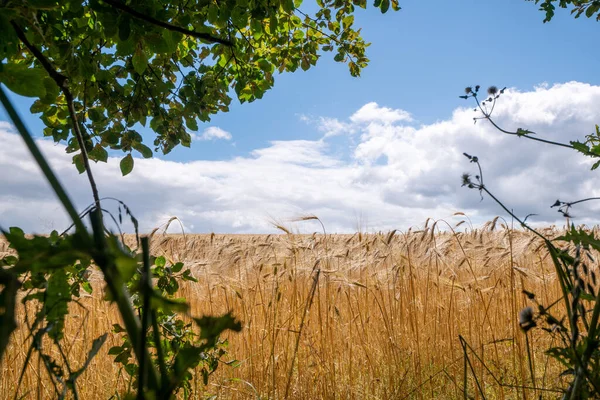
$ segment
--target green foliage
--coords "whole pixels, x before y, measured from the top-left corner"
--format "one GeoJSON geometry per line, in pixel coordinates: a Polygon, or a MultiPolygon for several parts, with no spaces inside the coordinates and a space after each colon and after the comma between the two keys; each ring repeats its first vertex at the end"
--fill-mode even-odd
{"type": "Polygon", "coordinates": [[[596,16],[596,20],[600,21],[600,1],[596,0],[526,0],[529,1],[535,1],[536,4],[540,3],[540,10],[545,13],[545,18],[543,22],[549,22],[554,17],[556,8],[554,3],[558,3],[559,8],[566,8],[572,5],[571,13],[578,19],[582,14],[589,18],[596,16]]]}
{"type": "Polygon", "coordinates": [[[45,79],[47,76],[46,72],[40,68],[28,68],[27,64],[20,63],[4,64],[0,73],[0,82],[6,85],[12,91],[20,95],[28,97],[36,97],[43,98],[46,94],[46,89],[44,83],[45,79]]]}
{"type": "Polygon", "coordinates": [[[600,251],[600,242],[592,232],[587,232],[582,229],[577,229],[572,225],[570,230],[564,235],[546,243],[552,257],[563,292],[566,315],[560,316],[551,311],[551,308],[538,303],[533,293],[527,293],[529,299],[537,305],[537,313],[531,315],[532,327],[540,324],[543,330],[552,337],[557,345],[548,349],[545,353],[555,359],[564,367],[562,375],[572,377],[571,383],[565,391],[565,398],[576,399],[591,399],[600,397],[600,323],[600,294],[598,290],[596,273],[590,266],[594,259],[591,253],[600,251]],[[574,250],[570,251],[556,247],[558,243],[571,244],[574,250]]]}
{"type": "MultiPolygon", "coordinates": [[[[191,269],[184,269],[184,263],[168,264],[164,256],[150,258],[153,262],[150,272],[156,283],[150,303],[154,305],[153,316],[156,325],[152,327],[161,333],[157,342],[156,331],[147,332],[147,344],[149,348],[155,350],[153,359],[156,364],[161,365],[168,372],[168,387],[162,388],[161,397],[182,389],[186,399],[191,393],[191,370],[199,371],[205,384],[208,382],[208,378],[216,369],[220,360],[226,353],[227,343],[218,338],[226,330],[241,331],[241,325],[229,313],[219,317],[206,316],[192,319],[200,329],[200,334],[196,333],[191,322],[186,322],[180,317],[181,311],[187,311],[187,305],[184,300],[175,297],[180,281],[197,281],[191,275],[191,269]]],[[[120,364],[128,375],[135,381],[139,375],[139,367],[133,361],[133,346],[125,329],[116,323],[113,327],[113,333],[122,333],[122,344],[109,349],[109,354],[115,356],[114,361],[120,364]]],[[[144,312],[143,305],[144,296],[143,274],[137,273],[132,276],[127,285],[132,297],[134,308],[141,316],[144,312]]],[[[138,265],[138,270],[142,271],[142,266],[138,265]]]]}
{"type": "MultiPolygon", "coordinates": [[[[582,143],[577,141],[572,141],[570,142],[574,149],[587,156],[594,157],[600,157],[600,126],[596,124],[595,128],[595,132],[591,134],[586,136],[586,140],[582,143]]],[[[596,161],[591,168],[593,170],[597,169],[600,165],[600,161],[596,161]]]]}
{"type": "MultiPolygon", "coordinates": [[[[241,103],[259,99],[274,85],[274,74],[312,68],[324,52],[335,52],[334,60],[348,64],[351,75],[358,76],[368,62],[365,52],[367,46],[354,24],[355,7],[366,8],[366,0],[317,0],[317,11],[311,15],[301,10],[302,2],[289,0],[228,1],[172,0],[132,1],[115,0],[68,1],[9,1],[0,10],[0,81],[16,93],[37,98],[31,109],[32,113],[40,113],[45,126],[44,135],[68,143],[68,152],[81,150],[74,131],[75,117],[82,127],[89,158],[95,161],[107,161],[106,148],[130,153],[134,150],[149,158],[154,151],[169,152],[177,145],[190,146],[191,137],[188,131],[198,130],[198,121],[209,121],[212,114],[228,111],[233,91],[241,103]],[[139,129],[143,126],[155,131],[154,150],[143,144],[139,129]],[[69,102],[73,103],[74,114],[69,111],[69,102]]],[[[400,9],[397,0],[378,0],[374,4],[383,12],[400,9]]],[[[128,156],[120,164],[124,176],[133,169],[133,159],[128,156]]],[[[80,172],[86,170],[83,161],[77,154],[73,161],[80,172]]]]}
{"type": "MultiPolygon", "coordinates": [[[[37,352],[48,375],[52,379],[55,397],[63,399],[69,390],[78,399],[76,380],[88,366],[107,338],[105,333],[93,342],[87,358],[79,369],[73,371],[62,348],[65,321],[68,317],[69,304],[79,300],[81,288],[87,292],[93,291],[87,277],[93,265],[102,271],[107,289],[107,300],[115,302],[123,320],[123,327],[115,327],[115,332],[126,332],[125,345],[120,349],[111,349],[112,354],[118,353],[116,362],[123,362],[125,370],[137,379],[139,398],[155,398],[168,399],[181,388],[189,393],[192,369],[202,364],[201,373],[205,381],[216,368],[220,357],[225,354],[224,343],[217,338],[225,329],[238,330],[242,327],[228,314],[221,317],[199,318],[202,322],[200,335],[194,332],[190,323],[185,324],[178,313],[188,309],[185,300],[174,298],[179,279],[193,281],[190,270],[178,263],[168,267],[165,258],[159,258],[152,273],[157,279],[157,288],[153,287],[149,271],[149,246],[147,237],[142,239],[142,271],[139,260],[116,236],[106,232],[101,212],[94,204],[81,215],[75,213],[73,205],[8,99],[0,87],[0,98],[28,147],[69,214],[76,229],[73,234],[52,232],[49,236],[27,236],[17,227],[2,232],[17,256],[9,255],[0,260],[0,363],[16,325],[15,308],[18,298],[37,309],[32,322],[26,314],[26,323],[33,340],[27,352],[17,387],[17,394],[33,352],[37,352]],[[62,360],[55,359],[44,350],[44,339],[48,335],[61,354],[62,360]],[[81,219],[87,215],[91,218],[91,233],[86,229],[81,219]],[[150,349],[156,349],[151,358],[150,349]]],[[[137,221],[127,206],[119,201],[119,221],[122,220],[121,205],[137,229],[137,221]]]]}

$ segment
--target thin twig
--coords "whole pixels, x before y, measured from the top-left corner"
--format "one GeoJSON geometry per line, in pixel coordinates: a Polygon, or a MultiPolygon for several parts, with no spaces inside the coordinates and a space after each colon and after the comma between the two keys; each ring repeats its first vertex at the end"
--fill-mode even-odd
{"type": "Polygon", "coordinates": [[[491,115],[491,110],[489,113],[484,111],[477,96],[471,96],[474,98],[480,110],[484,116],[483,119],[487,119],[495,128],[501,132],[506,134],[520,137],[524,137],[528,139],[553,145],[566,148],[575,149],[573,146],[568,144],[557,142],[552,141],[531,136],[525,134],[521,134],[517,132],[513,132],[505,130],[500,127],[492,120],[491,115]]]}

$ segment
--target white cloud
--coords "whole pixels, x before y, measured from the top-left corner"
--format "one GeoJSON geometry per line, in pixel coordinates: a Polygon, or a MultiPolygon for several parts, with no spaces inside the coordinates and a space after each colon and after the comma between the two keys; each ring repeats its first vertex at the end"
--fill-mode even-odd
{"type": "Polygon", "coordinates": [[[346,134],[353,134],[356,129],[352,124],[342,122],[335,118],[320,117],[318,124],[320,131],[324,133],[326,137],[336,136],[346,134]]]}
{"type": "MultiPolygon", "coordinates": [[[[126,202],[140,221],[142,230],[148,231],[177,215],[186,228],[195,232],[258,232],[273,231],[269,221],[290,219],[303,214],[315,214],[321,218],[329,232],[353,231],[357,227],[380,230],[419,226],[428,218],[447,218],[457,211],[465,211],[476,224],[505,213],[492,200],[484,196],[483,202],[476,191],[459,187],[462,172],[479,173],[461,153],[477,155],[482,163],[486,186],[519,215],[540,213],[533,221],[553,224],[560,216],[550,206],[557,198],[567,201],[600,195],[597,181],[600,171],[589,172],[591,161],[570,150],[546,145],[500,133],[483,120],[473,124],[474,111],[471,107],[456,109],[451,118],[429,125],[407,126],[406,112],[368,104],[338,124],[359,135],[341,135],[343,143],[328,140],[328,129],[316,127],[325,135],[321,140],[274,141],[244,157],[218,161],[173,162],[156,159],[136,159],[134,171],[127,177],[120,177],[118,158],[110,158],[108,164],[94,164],[93,168],[101,195],[117,197],[126,202]],[[379,116],[364,110],[379,110],[379,116]]],[[[501,97],[494,113],[498,124],[507,129],[526,128],[536,132],[536,136],[563,142],[584,138],[600,120],[600,86],[570,82],[523,92],[509,90],[501,97]]],[[[66,227],[67,219],[18,137],[5,122],[0,125],[0,226],[18,225],[29,231],[45,231],[66,227]]],[[[91,195],[84,175],[78,175],[63,147],[44,139],[37,141],[81,210],[90,203],[91,195]]],[[[600,206],[585,202],[573,210],[580,223],[596,222],[600,206]]],[[[307,222],[304,232],[319,229],[307,222]]],[[[330,128],[330,119],[316,119],[330,128]]]]}
{"type": "Polygon", "coordinates": [[[351,135],[356,133],[356,125],[350,122],[343,122],[336,118],[325,117],[321,116],[317,117],[313,117],[305,115],[300,115],[299,120],[312,126],[316,126],[319,132],[323,133],[325,138],[343,135],[351,135]]]}
{"type": "Polygon", "coordinates": [[[385,107],[380,107],[376,102],[369,102],[362,107],[351,116],[350,120],[355,123],[380,123],[391,124],[395,122],[404,121],[410,122],[412,119],[411,115],[406,111],[398,109],[393,109],[385,107]]]}
{"type": "Polygon", "coordinates": [[[212,126],[205,129],[201,135],[192,134],[192,138],[195,140],[232,140],[232,134],[218,127],[212,126]]]}

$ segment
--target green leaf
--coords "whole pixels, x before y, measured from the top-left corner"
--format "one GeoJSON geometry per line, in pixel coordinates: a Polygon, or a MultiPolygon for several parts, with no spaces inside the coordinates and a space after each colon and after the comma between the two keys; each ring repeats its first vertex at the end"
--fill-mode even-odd
{"type": "Polygon", "coordinates": [[[242,328],[241,323],[234,318],[231,313],[228,313],[218,317],[208,316],[204,316],[200,318],[194,318],[194,320],[201,329],[200,339],[206,339],[206,345],[210,347],[214,346],[215,343],[220,334],[226,330],[231,330],[237,332],[241,331],[242,328]]]}
{"type": "Polygon", "coordinates": [[[132,170],[134,166],[134,160],[131,154],[132,153],[130,153],[120,161],[120,169],[122,173],[123,177],[129,174],[132,170]]]}
{"type": "Polygon", "coordinates": [[[37,9],[41,9],[50,10],[58,7],[58,1],[56,0],[27,0],[27,5],[33,8],[37,9]]]}
{"type": "Polygon", "coordinates": [[[145,42],[148,46],[148,48],[151,52],[159,54],[164,53],[171,53],[170,48],[167,42],[164,37],[160,34],[152,34],[145,37],[145,42]]]}
{"type": "Polygon", "coordinates": [[[88,154],[89,158],[95,161],[107,162],[108,157],[108,153],[104,147],[99,143],[98,142],[88,154]]]}
{"type": "Polygon", "coordinates": [[[292,12],[294,8],[294,4],[293,0],[283,0],[282,3],[282,7],[285,12],[290,13],[292,12]]]}
{"type": "Polygon", "coordinates": [[[84,173],[85,171],[85,165],[83,159],[83,157],[81,153],[77,153],[77,154],[73,156],[73,163],[80,174],[84,173]]]}
{"type": "Polygon", "coordinates": [[[82,283],[82,286],[85,292],[89,293],[87,294],[92,294],[93,290],[91,283],[86,281],[82,283]]]}
{"type": "Polygon", "coordinates": [[[118,26],[119,22],[118,17],[115,13],[108,11],[106,12],[98,12],[99,21],[100,21],[104,29],[104,34],[105,32],[107,38],[111,38],[117,35],[118,31],[118,26]]]}
{"type": "Polygon", "coordinates": [[[600,4],[593,4],[587,7],[585,14],[589,18],[600,9],[600,4]]]}
{"type": "Polygon", "coordinates": [[[145,158],[150,158],[154,155],[152,151],[149,147],[145,145],[140,142],[134,142],[132,145],[133,148],[139,152],[145,158]]]}
{"type": "Polygon", "coordinates": [[[191,270],[187,269],[188,270],[185,270],[182,276],[182,279],[186,281],[198,282],[198,280],[191,275],[191,270]]]}
{"type": "Polygon", "coordinates": [[[386,13],[388,10],[390,6],[390,0],[382,0],[380,5],[381,13],[386,13]]]}
{"type": "Polygon", "coordinates": [[[130,357],[130,352],[121,352],[114,360],[114,362],[117,363],[126,364],[128,361],[130,357]]]}
{"type": "Polygon", "coordinates": [[[127,41],[131,33],[130,18],[125,14],[121,14],[119,24],[118,22],[119,37],[120,41],[124,42],[127,41]]]}
{"type": "MultiPolygon", "coordinates": [[[[16,265],[17,261],[18,263],[18,258],[15,256],[11,255],[7,255],[2,258],[0,266],[1,264],[11,266],[16,265]]],[[[181,262],[182,266],[184,265],[181,262]]]]}
{"type": "Polygon", "coordinates": [[[572,145],[574,149],[586,155],[588,155],[590,151],[590,147],[585,144],[577,141],[571,141],[570,144],[572,145]]]}
{"type": "Polygon", "coordinates": [[[44,80],[47,76],[46,72],[40,68],[29,68],[23,64],[8,63],[2,65],[2,70],[0,73],[0,82],[4,83],[11,91],[22,96],[29,97],[42,97],[46,95],[46,87],[44,83],[44,80]]]}
{"type": "Polygon", "coordinates": [[[184,312],[188,310],[189,306],[184,298],[170,298],[163,296],[155,290],[151,298],[151,307],[154,308],[161,309],[165,312],[184,312]]]}
{"type": "Polygon", "coordinates": [[[24,239],[24,232],[21,228],[17,227],[10,227],[9,230],[9,234],[11,237],[11,238],[7,238],[9,241],[10,243],[10,239],[12,238],[15,239],[19,238],[20,239],[24,239]]]}
{"type": "Polygon", "coordinates": [[[196,119],[194,118],[186,118],[186,124],[187,128],[193,131],[198,131],[198,124],[196,119]]]}
{"type": "Polygon", "coordinates": [[[250,22],[250,26],[252,33],[253,37],[257,40],[261,38],[263,34],[263,28],[262,21],[261,21],[257,19],[252,19],[250,22]]]}
{"type": "Polygon", "coordinates": [[[143,75],[148,65],[148,60],[144,52],[139,47],[134,54],[132,58],[132,62],[134,69],[138,74],[143,75]]]}
{"type": "Polygon", "coordinates": [[[114,346],[110,348],[107,354],[110,355],[116,355],[120,354],[123,350],[124,349],[120,346],[114,346]]]}
{"type": "Polygon", "coordinates": [[[307,70],[310,68],[310,64],[306,58],[302,58],[301,62],[301,66],[302,70],[306,71],[307,70]]]}
{"type": "Polygon", "coordinates": [[[345,17],[344,17],[342,21],[343,28],[346,29],[353,25],[354,21],[354,15],[349,15],[345,17]]]}
{"type": "Polygon", "coordinates": [[[53,271],[53,272],[48,280],[46,292],[45,307],[47,310],[46,319],[50,328],[48,332],[48,336],[56,341],[62,339],[64,326],[65,317],[68,313],[68,304],[70,300],[70,286],[67,274],[64,268],[60,268],[53,271]]]}
{"type": "Polygon", "coordinates": [[[175,273],[177,273],[181,271],[184,266],[185,265],[181,262],[178,262],[172,266],[172,271],[175,273]]]}
{"type": "Polygon", "coordinates": [[[351,62],[347,65],[349,66],[351,76],[356,77],[360,76],[360,69],[356,63],[355,62],[351,62]]]}
{"type": "Polygon", "coordinates": [[[128,282],[132,278],[136,271],[137,267],[137,262],[134,258],[124,255],[119,255],[115,260],[115,264],[120,275],[124,282],[128,282]]]}
{"type": "Polygon", "coordinates": [[[534,133],[534,132],[531,131],[526,129],[518,128],[516,134],[521,137],[522,136],[526,136],[526,135],[534,133]]]}
{"type": "Polygon", "coordinates": [[[40,102],[44,104],[49,105],[56,103],[57,98],[60,94],[60,90],[58,86],[54,80],[48,76],[46,76],[43,81],[43,84],[46,92],[45,95],[40,97],[40,102]]]}
{"type": "Polygon", "coordinates": [[[164,256],[160,256],[155,259],[155,265],[160,268],[161,268],[165,267],[166,263],[166,260],[164,256]]]}
{"type": "Polygon", "coordinates": [[[176,387],[178,386],[188,373],[188,370],[196,366],[199,362],[203,353],[203,349],[199,347],[186,347],[181,349],[175,358],[172,369],[171,384],[176,387]]]}
{"type": "Polygon", "coordinates": [[[109,334],[105,333],[93,341],[92,346],[82,367],[70,375],[70,380],[73,382],[87,369],[92,360],[97,354],[102,346],[105,342],[109,334]]]}

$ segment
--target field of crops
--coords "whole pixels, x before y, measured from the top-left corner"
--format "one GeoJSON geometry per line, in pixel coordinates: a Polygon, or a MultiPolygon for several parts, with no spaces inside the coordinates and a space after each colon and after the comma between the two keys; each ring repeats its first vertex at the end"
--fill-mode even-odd
{"type": "MultiPolygon", "coordinates": [[[[230,365],[222,363],[205,387],[200,379],[194,380],[197,398],[205,398],[206,393],[227,399],[288,399],[402,399],[463,398],[465,382],[469,396],[481,399],[480,390],[490,399],[531,399],[556,397],[560,368],[543,353],[551,343],[540,329],[532,329],[527,336],[519,329],[518,311],[531,303],[521,290],[535,293],[541,304],[551,304],[560,297],[554,269],[541,240],[530,233],[511,229],[496,221],[477,230],[443,231],[431,225],[422,231],[343,235],[165,235],[155,234],[152,239],[152,254],[165,256],[168,260],[185,262],[199,282],[182,284],[180,292],[191,303],[193,315],[218,314],[231,310],[243,324],[242,332],[228,334],[229,347],[223,361],[238,360],[230,365]]],[[[84,360],[92,340],[119,322],[116,311],[103,300],[99,272],[93,272],[94,294],[75,304],[66,329],[66,348],[70,360],[84,360]]],[[[19,391],[15,393],[31,340],[21,328],[14,336],[0,376],[1,398],[46,398],[52,392],[37,355],[28,360],[19,391]]],[[[106,351],[121,340],[112,335],[77,384],[81,398],[105,399],[124,391],[129,382],[106,351]]],[[[0,252],[7,252],[6,243],[0,243],[0,252]]]]}

